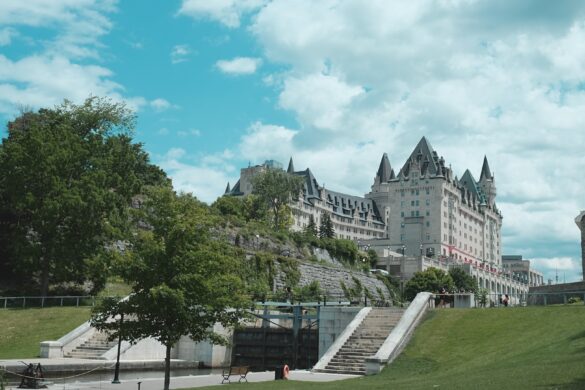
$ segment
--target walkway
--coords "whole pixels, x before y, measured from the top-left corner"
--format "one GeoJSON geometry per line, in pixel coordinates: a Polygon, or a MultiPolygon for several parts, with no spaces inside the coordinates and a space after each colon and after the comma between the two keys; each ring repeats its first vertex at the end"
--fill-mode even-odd
{"type": "MultiPolygon", "coordinates": [[[[49,390],[73,390],[78,389],[89,390],[93,389],[108,390],[138,390],[138,382],[141,382],[140,390],[160,390],[163,386],[163,381],[162,372],[160,377],[152,378],[153,372],[145,372],[148,378],[126,379],[122,379],[120,384],[111,384],[112,375],[111,371],[104,375],[105,380],[89,382],[77,382],[73,379],[69,379],[65,382],[59,380],[55,380],[52,385],[47,386],[49,390]]],[[[222,378],[220,374],[216,373],[204,375],[172,377],[170,384],[172,389],[178,389],[219,385],[221,384],[222,378]]],[[[305,370],[296,370],[290,372],[290,380],[301,381],[326,382],[347,379],[357,377],[353,375],[346,375],[322,373],[315,373],[305,370]]],[[[53,365],[63,366],[68,361],[78,366],[87,363],[87,364],[96,363],[96,361],[90,361],[79,359],[40,359],[26,359],[27,362],[38,363],[47,368],[53,365]]],[[[257,382],[274,381],[274,372],[270,371],[266,372],[257,372],[249,373],[247,377],[249,382],[257,382]]],[[[5,367],[8,369],[14,367],[18,360],[0,360],[0,368],[5,367]]],[[[16,389],[16,386],[7,386],[6,389],[16,389]]],[[[135,372],[139,378],[142,372],[135,372]]],[[[101,361],[107,364],[112,362],[101,361]]],[[[133,364],[139,364],[138,360],[133,364]]]]}

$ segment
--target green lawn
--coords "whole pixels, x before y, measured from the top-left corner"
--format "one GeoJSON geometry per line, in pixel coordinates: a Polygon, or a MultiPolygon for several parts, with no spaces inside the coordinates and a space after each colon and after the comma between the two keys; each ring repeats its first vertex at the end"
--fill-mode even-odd
{"type": "Polygon", "coordinates": [[[90,318],[90,308],[84,307],[56,307],[40,309],[0,309],[0,359],[10,359],[38,357],[40,352],[40,342],[58,339],[90,318]]]}
{"type": "Polygon", "coordinates": [[[321,390],[400,389],[585,389],[585,306],[569,306],[459,310],[455,309],[433,311],[416,331],[415,335],[401,356],[379,375],[329,383],[285,382],[281,381],[246,385],[244,389],[317,389],[321,390]]]}

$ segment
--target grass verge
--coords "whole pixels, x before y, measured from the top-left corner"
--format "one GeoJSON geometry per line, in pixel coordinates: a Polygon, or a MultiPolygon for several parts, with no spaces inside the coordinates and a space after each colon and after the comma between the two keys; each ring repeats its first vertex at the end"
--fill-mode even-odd
{"type": "Polygon", "coordinates": [[[90,308],[84,307],[53,307],[55,308],[13,309],[0,309],[0,359],[14,359],[38,357],[40,352],[40,342],[58,339],[90,318],[90,308]]]}
{"type": "Polygon", "coordinates": [[[321,390],[398,389],[585,389],[585,306],[562,306],[557,307],[537,307],[494,309],[439,310],[431,312],[415,333],[414,337],[399,358],[379,375],[326,383],[316,383],[287,381],[248,384],[245,389],[317,389],[321,390]]]}

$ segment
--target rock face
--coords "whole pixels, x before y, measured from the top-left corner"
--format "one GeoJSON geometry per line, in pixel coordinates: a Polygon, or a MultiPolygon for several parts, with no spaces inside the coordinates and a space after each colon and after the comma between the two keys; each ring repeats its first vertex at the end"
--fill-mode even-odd
{"type": "MultiPolygon", "coordinates": [[[[328,296],[336,296],[343,297],[344,293],[341,287],[341,281],[345,284],[347,288],[351,288],[355,286],[354,277],[359,280],[364,288],[367,288],[375,299],[380,299],[377,289],[382,290],[387,300],[390,295],[384,283],[373,276],[366,275],[363,273],[341,268],[325,266],[326,265],[299,262],[299,270],[301,273],[300,286],[304,286],[309,284],[314,281],[318,281],[321,288],[328,296]]],[[[280,290],[285,289],[283,274],[279,270],[275,282],[275,289],[280,290]]]]}

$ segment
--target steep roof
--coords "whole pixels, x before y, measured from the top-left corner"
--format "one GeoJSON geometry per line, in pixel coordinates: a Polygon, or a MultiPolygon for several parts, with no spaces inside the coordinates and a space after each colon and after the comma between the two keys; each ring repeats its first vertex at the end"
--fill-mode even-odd
{"type": "Polygon", "coordinates": [[[439,157],[430,144],[427,139],[423,136],[403,166],[398,175],[409,176],[410,172],[414,165],[417,165],[422,175],[428,174],[434,176],[438,174],[442,174],[439,164],[439,157]]]}
{"type": "Polygon", "coordinates": [[[468,168],[459,181],[459,184],[464,188],[470,193],[472,197],[474,197],[481,203],[485,202],[485,198],[477,182],[474,178],[468,168]]]}
{"type": "Polygon", "coordinates": [[[493,176],[490,170],[487,158],[487,156],[484,156],[484,158],[481,172],[480,177],[480,181],[482,181],[484,179],[493,179],[493,176]]]}
{"type": "Polygon", "coordinates": [[[387,153],[384,153],[380,163],[379,168],[376,175],[376,183],[384,183],[390,180],[395,178],[395,174],[390,164],[387,153]]]}
{"type": "Polygon", "coordinates": [[[289,161],[289,164],[287,169],[287,173],[292,174],[294,174],[295,171],[292,156],[289,161]]]}

